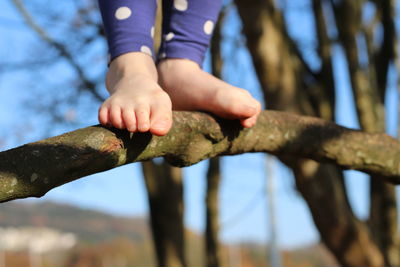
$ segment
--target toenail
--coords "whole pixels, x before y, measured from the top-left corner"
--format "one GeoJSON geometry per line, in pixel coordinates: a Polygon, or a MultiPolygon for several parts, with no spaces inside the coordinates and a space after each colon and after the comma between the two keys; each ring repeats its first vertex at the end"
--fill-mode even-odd
{"type": "Polygon", "coordinates": [[[160,121],[156,122],[153,126],[155,128],[161,129],[165,129],[167,127],[167,123],[164,121],[160,121]]]}
{"type": "Polygon", "coordinates": [[[252,110],[250,111],[255,112],[256,110],[257,109],[251,106],[246,105],[246,107],[249,111],[252,110]]]}

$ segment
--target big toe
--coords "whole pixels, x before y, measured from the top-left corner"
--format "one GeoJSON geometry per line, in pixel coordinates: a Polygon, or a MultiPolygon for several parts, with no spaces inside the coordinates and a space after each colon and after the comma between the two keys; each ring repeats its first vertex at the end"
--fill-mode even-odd
{"type": "Polygon", "coordinates": [[[251,117],[257,114],[257,107],[253,105],[243,104],[237,104],[233,109],[232,113],[236,115],[239,119],[243,119],[251,117]]]}
{"type": "Polygon", "coordinates": [[[230,119],[246,119],[254,116],[258,114],[261,106],[259,102],[250,95],[246,90],[230,86],[218,91],[217,91],[214,104],[216,105],[212,111],[223,117],[230,119]],[[226,89],[229,88],[229,90],[226,89]]]}
{"type": "Polygon", "coordinates": [[[232,117],[234,119],[242,119],[242,120],[250,118],[258,115],[260,111],[260,106],[259,102],[252,98],[251,99],[247,98],[239,98],[241,99],[236,99],[236,101],[232,101],[230,105],[226,108],[226,112],[229,114],[228,117],[232,117]]]}
{"type": "Polygon", "coordinates": [[[168,103],[164,103],[164,105],[160,105],[156,108],[152,110],[151,115],[151,121],[150,132],[153,134],[160,136],[166,135],[170,129],[172,125],[172,111],[171,106],[168,101],[168,103]]]}
{"type": "Polygon", "coordinates": [[[172,119],[168,117],[160,117],[162,118],[157,118],[151,125],[150,132],[153,134],[160,136],[166,135],[170,129],[172,125],[172,119]]]}

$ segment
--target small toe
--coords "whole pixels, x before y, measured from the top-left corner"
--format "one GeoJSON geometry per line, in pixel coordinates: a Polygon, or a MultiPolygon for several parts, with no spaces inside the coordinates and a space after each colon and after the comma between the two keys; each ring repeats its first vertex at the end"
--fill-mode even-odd
{"type": "Polygon", "coordinates": [[[134,110],[133,108],[126,108],[122,109],[122,115],[123,121],[125,125],[127,130],[131,132],[136,132],[137,130],[136,123],[136,119],[135,115],[134,110]]]}
{"type": "Polygon", "coordinates": [[[108,117],[109,109],[107,107],[103,106],[102,105],[99,109],[98,115],[98,119],[101,124],[105,126],[108,126],[110,122],[109,121],[109,115],[108,117]]]}
{"type": "Polygon", "coordinates": [[[243,120],[241,120],[241,125],[246,128],[250,128],[254,126],[256,123],[258,118],[258,114],[256,115],[251,117],[243,120]]]}
{"type": "Polygon", "coordinates": [[[121,108],[118,106],[112,106],[110,110],[110,119],[113,126],[120,129],[124,129],[125,127],[125,125],[123,123],[123,121],[121,115],[121,108]]]}

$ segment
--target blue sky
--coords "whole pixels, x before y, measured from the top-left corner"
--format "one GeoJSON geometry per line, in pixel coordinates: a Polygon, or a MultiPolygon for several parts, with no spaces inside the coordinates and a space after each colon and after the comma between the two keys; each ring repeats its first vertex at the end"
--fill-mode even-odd
{"type": "MultiPolygon", "coordinates": [[[[223,158],[222,171],[223,176],[220,199],[221,203],[221,237],[228,242],[258,241],[264,242],[268,241],[267,204],[265,192],[265,155],[257,153],[223,158]]],[[[33,201],[50,200],[73,204],[86,208],[92,208],[120,215],[147,216],[148,208],[139,164],[131,164],[110,171],[90,176],[54,189],[40,200],[28,200],[33,201]]],[[[24,108],[25,99],[33,100],[42,95],[32,96],[29,84],[36,81],[27,82],[22,72],[10,72],[0,75],[0,123],[1,127],[0,138],[7,138],[0,150],[17,146],[27,142],[35,141],[39,138],[34,129],[45,125],[48,121],[24,108]],[[20,137],[15,134],[22,131],[27,133],[20,137]]],[[[294,247],[317,241],[318,235],[313,224],[307,207],[299,194],[295,191],[291,171],[276,161],[275,168],[277,217],[279,245],[283,247],[294,247]]],[[[0,36],[7,36],[0,39],[0,62],[18,62],[24,52],[22,42],[35,37],[23,24],[8,0],[3,2],[0,18],[0,36]]],[[[202,162],[194,166],[184,169],[185,177],[185,221],[188,227],[197,231],[202,231],[204,227],[204,209],[205,183],[204,176],[208,162],[202,162]]],[[[345,70],[345,62],[340,48],[335,47],[335,55],[334,67],[336,71],[337,91],[337,120],[339,124],[354,128],[358,128],[347,76],[345,70]]],[[[261,100],[261,94],[246,50],[237,50],[239,64],[233,64],[223,72],[226,79],[232,84],[249,89],[254,96],[261,100]]],[[[366,218],[368,211],[368,187],[366,175],[353,171],[347,171],[346,173],[351,202],[357,215],[362,218],[366,218]]],[[[307,41],[310,37],[303,28],[311,28],[309,16],[300,12],[289,14],[291,20],[301,23],[304,27],[291,27],[292,34],[307,41]]],[[[84,123],[78,127],[84,127],[97,123],[97,111],[78,110],[76,115],[85,118],[84,123]]],[[[388,93],[388,114],[397,114],[398,96],[394,84],[388,93]]],[[[226,36],[232,35],[240,24],[236,16],[232,15],[227,18],[229,22],[229,29],[225,29],[226,36]]],[[[392,116],[388,119],[389,133],[395,134],[397,116],[392,116]]],[[[50,76],[56,79],[65,75],[61,66],[57,72],[39,74],[45,76],[50,76]]],[[[56,134],[75,129],[65,127],[52,130],[56,134]]],[[[226,57],[230,55],[229,47],[224,47],[226,57]]],[[[390,80],[394,83],[396,74],[392,71],[390,80]]],[[[307,60],[313,61],[313,54],[308,54],[307,60]]]]}

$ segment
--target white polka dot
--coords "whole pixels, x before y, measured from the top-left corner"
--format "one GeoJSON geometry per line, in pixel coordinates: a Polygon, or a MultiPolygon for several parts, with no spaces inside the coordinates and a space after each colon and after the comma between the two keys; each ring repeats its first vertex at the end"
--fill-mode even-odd
{"type": "Polygon", "coordinates": [[[119,20],[123,20],[128,18],[130,17],[132,13],[130,8],[128,7],[121,7],[117,9],[115,13],[115,17],[119,20]]]}
{"type": "Polygon", "coordinates": [[[152,52],[150,48],[147,46],[143,45],[142,47],[141,45],[140,51],[149,55],[152,56],[152,52]]]}
{"type": "Polygon", "coordinates": [[[154,38],[154,30],[155,32],[154,25],[151,29],[151,37],[154,38]]]}
{"type": "Polygon", "coordinates": [[[171,32],[169,33],[165,36],[165,40],[168,41],[172,40],[174,37],[174,33],[171,32]]]}
{"type": "Polygon", "coordinates": [[[210,20],[207,20],[204,25],[203,28],[204,32],[208,35],[211,35],[213,31],[214,27],[214,23],[210,20]]]}
{"type": "Polygon", "coordinates": [[[184,11],[188,9],[188,1],[186,0],[174,0],[174,5],[175,9],[176,9],[180,11],[184,11]]]}
{"type": "Polygon", "coordinates": [[[161,53],[160,56],[161,59],[166,58],[166,53],[161,53]]]}

